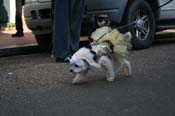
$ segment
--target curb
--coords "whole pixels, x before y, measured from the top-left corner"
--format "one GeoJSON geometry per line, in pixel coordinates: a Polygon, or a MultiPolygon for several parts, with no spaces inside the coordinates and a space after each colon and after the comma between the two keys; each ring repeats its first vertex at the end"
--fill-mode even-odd
{"type": "Polygon", "coordinates": [[[21,55],[35,53],[41,52],[41,50],[39,50],[38,46],[26,46],[24,47],[18,47],[8,48],[4,48],[0,49],[0,58],[3,57],[7,57],[17,55],[21,55]]]}
{"type": "Polygon", "coordinates": [[[156,39],[169,38],[175,38],[175,32],[158,32],[160,33],[156,33],[155,37],[156,39]]]}

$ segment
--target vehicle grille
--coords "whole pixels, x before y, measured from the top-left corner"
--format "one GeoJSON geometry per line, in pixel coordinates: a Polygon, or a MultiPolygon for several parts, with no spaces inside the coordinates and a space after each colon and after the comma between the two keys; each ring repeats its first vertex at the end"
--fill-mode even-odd
{"type": "Polygon", "coordinates": [[[52,12],[52,10],[50,9],[42,9],[38,11],[39,13],[40,18],[43,19],[47,19],[51,18],[52,12]]]}
{"type": "Polygon", "coordinates": [[[38,15],[37,16],[37,12],[34,10],[31,11],[31,15],[32,19],[50,19],[52,14],[51,10],[52,11],[51,9],[42,9],[38,11],[38,15]]]}

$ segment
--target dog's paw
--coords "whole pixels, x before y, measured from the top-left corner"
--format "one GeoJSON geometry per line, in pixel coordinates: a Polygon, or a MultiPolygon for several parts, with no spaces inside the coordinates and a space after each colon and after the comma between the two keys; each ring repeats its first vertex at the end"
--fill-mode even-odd
{"type": "Polygon", "coordinates": [[[108,77],[105,79],[109,82],[113,82],[115,78],[116,77],[108,77]]]}
{"type": "Polygon", "coordinates": [[[73,85],[78,84],[80,83],[80,79],[79,78],[75,78],[72,80],[72,84],[75,84],[73,85]]]}
{"type": "Polygon", "coordinates": [[[125,76],[129,77],[132,76],[132,71],[130,69],[126,68],[124,68],[124,72],[123,72],[125,76]]]}
{"type": "Polygon", "coordinates": [[[72,84],[79,84],[80,82],[85,80],[85,76],[84,78],[83,76],[78,74],[79,75],[75,75],[77,76],[72,80],[72,84]]]}

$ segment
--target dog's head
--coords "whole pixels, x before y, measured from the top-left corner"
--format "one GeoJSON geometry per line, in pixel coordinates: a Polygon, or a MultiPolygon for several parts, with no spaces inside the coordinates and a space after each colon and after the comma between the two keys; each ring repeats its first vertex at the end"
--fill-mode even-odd
{"type": "Polygon", "coordinates": [[[85,72],[89,70],[89,64],[87,63],[88,62],[83,59],[79,58],[75,56],[72,56],[71,60],[70,61],[70,72],[77,74],[78,73],[85,72]]]}
{"type": "Polygon", "coordinates": [[[77,52],[73,54],[72,58],[70,60],[70,72],[75,73],[79,73],[87,71],[91,68],[89,67],[96,64],[95,57],[96,56],[94,52],[92,51],[90,47],[82,47],[84,48],[80,48],[77,52]]]}

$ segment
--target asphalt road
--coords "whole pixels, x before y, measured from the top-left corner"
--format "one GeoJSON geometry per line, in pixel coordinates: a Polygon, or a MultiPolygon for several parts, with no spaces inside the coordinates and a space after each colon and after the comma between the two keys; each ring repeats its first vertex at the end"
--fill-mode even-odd
{"type": "Polygon", "coordinates": [[[97,74],[91,73],[89,76],[89,80],[83,84],[75,86],[71,84],[71,82],[73,75],[68,70],[70,65],[62,63],[56,63],[51,59],[49,54],[45,53],[0,58],[0,116],[175,116],[175,44],[175,40],[166,41],[157,41],[148,49],[136,51],[132,51],[130,57],[133,72],[133,76],[129,78],[119,74],[115,82],[109,83],[104,80],[104,74],[100,72],[97,74]]]}

